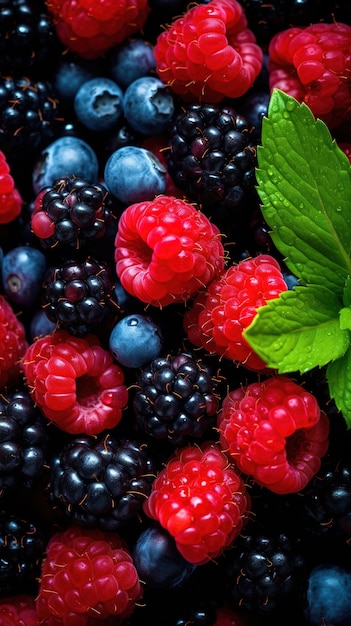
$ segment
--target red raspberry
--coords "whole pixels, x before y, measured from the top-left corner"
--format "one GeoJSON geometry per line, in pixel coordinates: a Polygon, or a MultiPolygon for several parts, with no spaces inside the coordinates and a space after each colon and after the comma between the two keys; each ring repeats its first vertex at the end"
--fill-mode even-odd
{"type": "Polygon", "coordinates": [[[28,346],[26,339],[25,329],[23,325],[17,317],[9,302],[5,298],[4,296],[0,295],[0,389],[17,384],[21,371],[21,360],[28,346]]]}
{"type": "Polygon", "coordinates": [[[21,212],[23,200],[19,192],[15,186],[14,180],[10,173],[10,168],[5,157],[4,153],[0,150],[0,224],[6,224],[18,217],[21,212]]]}
{"type": "Polygon", "coordinates": [[[265,363],[252,349],[243,336],[243,332],[253,320],[258,308],[266,304],[268,300],[278,297],[281,292],[287,290],[287,286],[284,280],[278,263],[272,256],[263,254],[257,257],[245,260],[236,265],[231,266],[209,285],[207,289],[200,292],[184,316],[184,327],[189,339],[195,346],[202,347],[211,352],[239,362],[249,369],[256,370],[266,369],[265,363]]]}
{"type": "Polygon", "coordinates": [[[31,395],[40,408],[43,414],[63,431],[73,434],[97,434],[108,428],[112,428],[118,424],[122,416],[122,411],[128,400],[128,391],[124,383],[124,373],[114,361],[110,352],[102,348],[97,337],[89,333],[83,339],[72,336],[65,329],[40,338],[30,345],[23,358],[23,370],[31,395]]]}
{"type": "Polygon", "coordinates": [[[94,59],[100,57],[108,50],[142,29],[150,10],[147,0],[46,0],[47,8],[55,18],[56,32],[62,43],[70,50],[77,53],[81,57],[87,59],[94,59]]]}
{"type": "Polygon", "coordinates": [[[115,251],[116,271],[122,285],[126,291],[143,302],[161,307],[173,303],[186,301],[217,276],[224,270],[224,250],[218,228],[200,211],[182,199],[171,196],[158,196],[153,200],[134,204],[125,209],[120,218],[115,241],[115,251]]]}
{"type": "Polygon", "coordinates": [[[278,88],[294,97],[300,102],[306,103],[314,114],[325,122],[330,128],[338,126],[343,121],[351,119],[351,109],[350,105],[351,93],[351,26],[338,22],[328,23],[321,22],[307,27],[294,27],[277,33],[272,39],[269,46],[269,61],[268,65],[270,89],[278,88]]]}
{"type": "Polygon", "coordinates": [[[278,375],[261,382],[252,383],[245,388],[239,388],[229,393],[223,401],[217,424],[219,429],[220,444],[228,453],[242,472],[253,477],[257,483],[278,494],[294,493],[302,490],[319,470],[322,458],[328,450],[329,421],[325,413],[321,411],[315,397],[286,376],[278,375]]]}
{"type": "Polygon", "coordinates": [[[46,556],[42,566],[41,581],[36,602],[40,624],[47,626],[93,626],[104,623],[112,616],[116,616],[112,624],[119,624],[134,611],[136,600],[141,597],[141,589],[137,572],[128,549],[118,533],[105,533],[97,529],[84,529],[72,526],[65,531],[54,534],[47,545],[46,556]]]}
{"type": "Polygon", "coordinates": [[[195,5],[158,36],[154,50],[157,74],[162,81],[167,84],[186,101],[201,99],[207,102],[219,102],[226,98],[237,98],[246,93],[253,84],[261,70],[263,61],[263,52],[256,42],[255,34],[247,27],[247,21],[241,4],[236,0],[212,0],[205,5],[195,5]]]}
{"type": "Polygon", "coordinates": [[[37,614],[35,602],[33,597],[25,594],[21,594],[16,596],[7,598],[0,598],[0,626],[39,626],[39,619],[37,614]]]}
{"type": "Polygon", "coordinates": [[[201,446],[193,445],[179,449],[159,473],[153,483],[151,494],[144,504],[144,509],[147,515],[156,520],[173,536],[178,550],[187,561],[196,564],[203,564],[220,555],[233,541],[238,536],[247,520],[251,502],[242,479],[228,462],[228,458],[216,443],[210,442],[201,446]]]}

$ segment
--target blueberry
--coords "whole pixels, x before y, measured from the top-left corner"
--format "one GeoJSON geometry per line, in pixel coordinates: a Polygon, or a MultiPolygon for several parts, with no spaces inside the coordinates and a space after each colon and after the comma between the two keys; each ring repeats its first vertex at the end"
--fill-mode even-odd
{"type": "Polygon", "coordinates": [[[113,80],[103,77],[96,77],[87,81],[81,85],[76,94],[74,100],[74,110],[79,121],[86,127],[93,131],[97,131],[102,132],[111,130],[117,127],[119,122],[123,117],[123,91],[113,80]]]}
{"type": "Polygon", "coordinates": [[[53,84],[56,93],[61,103],[67,106],[73,106],[75,96],[78,90],[84,83],[98,75],[99,67],[95,61],[88,61],[81,59],[69,59],[63,58],[58,65],[55,72],[53,80],[53,84]]]}
{"type": "Polygon", "coordinates": [[[50,321],[44,309],[38,309],[31,318],[29,331],[31,342],[38,338],[52,333],[56,327],[56,325],[54,322],[50,321]]]}
{"type": "Polygon", "coordinates": [[[333,626],[351,626],[351,608],[350,604],[351,590],[351,571],[341,566],[334,564],[319,564],[312,569],[308,578],[308,585],[306,593],[306,599],[307,605],[305,611],[305,616],[308,624],[312,626],[319,626],[322,624],[333,626]]]}
{"type": "Polygon", "coordinates": [[[68,135],[59,138],[47,146],[42,152],[34,167],[32,178],[33,187],[35,194],[38,194],[43,187],[51,186],[55,180],[67,176],[73,176],[84,178],[92,183],[97,182],[99,169],[98,157],[92,147],[85,141],[77,137],[68,135]]]}
{"type": "Polygon", "coordinates": [[[120,364],[126,367],[135,368],[141,367],[160,355],[163,345],[163,337],[159,327],[147,316],[140,314],[130,314],[119,321],[112,329],[109,340],[109,348],[115,360],[120,364]]]}
{"type": "Polygon", "coordinates": [[[156,64],[152,44],[147,41],[140,39],[129,39],[113,49],[110,56],[109,65],[109,69],[112,77],[121,88],[125,90],[132,82],[143,76],[149,75],[150,72],[155,70],[156,64]]]}
{"type": "Polygon", "coordinates": [[[4,292],[11,302],[24,307],[29,307],[35,304],[38,300],[40,296],[42,283],[46,269],[46,258],[43,252],[35,248],[28,246],[17,246],[4,255],[1,271],[4,292]]]}
{"type": "Polygon", "coordinates": [[[175,109],[174,97],[168,87],[158,78],[151,76],[144,76],[132,82],[125,91],[124,98],[124,115],[129,124],[138,131],[146,135],[161,134],[166,131],[173,117],[175,109]]]}
{"type": "Polygon", "coordinates": [[[133,548],[133,560],[139,576],[145,583],[151,587],[163,589],[170,589],[180,587],[187,581],[196,568],[195,566],[184,559],[177,549],[173,538],[164,528],[154,525],[141,532],[133,548]]]}
{"type": "Polygon", "coordinates": [[[110,193],[123,203],[127,205],[143,201],[151,200],[157,195],[164,194],[166,190],[166,177],[167,171],[158,158],[149,150],[136,146],[125,146],[113,152],[108,159],[105,165],[104,176],[105,183],[110,193]]]}

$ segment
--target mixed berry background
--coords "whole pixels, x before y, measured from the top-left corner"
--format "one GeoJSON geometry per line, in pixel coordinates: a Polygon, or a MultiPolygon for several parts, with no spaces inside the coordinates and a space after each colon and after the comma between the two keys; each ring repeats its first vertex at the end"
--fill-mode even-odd
{"type": "Polygon", "coordinates": [[[182,0],[46,0],[3,0],[0,4],[0,625],[89,626],[106,625],[205,626],[349,626],[351,622],[351,442],[348,427],[329,394],[324,367],[283,377],[267,367],[242,336],[260,306],[298,284],[272,240],[260,208],[255,171],[263,116],[267,115],[272,90],[277,87],[304,103],[326,124],[341,149],[351,159],[351,10],[348,1],[216,0],[188,4],[182,0]]]}

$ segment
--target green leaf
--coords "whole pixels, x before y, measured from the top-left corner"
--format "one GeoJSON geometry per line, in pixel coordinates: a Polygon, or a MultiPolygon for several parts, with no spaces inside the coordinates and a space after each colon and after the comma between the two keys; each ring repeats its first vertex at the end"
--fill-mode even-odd
{"type": "Polygon", "coordinates": [[[276,88],[272,93],[267,116],[262,121],[262,145],[258,147],[257,191],[263,204],[262,213],[272,232],[272,238],[277,248],[286,259],[287,267],[305,284],[316,284],[323,285],[341,294],[347,277],[351,272],[351,213],[350,209],[351,187],[351,167],[348,158],[332,139],[327,126],[320,120],[316,120],[308,107],[276,88]]]}
{"type": "Polygon", "coordinates": [[[322,366],[343,356],[350,344],[350,336],[348,331],[340,328],[339,314],[341,307],[340,299],[326,288],[311,285],[306,287],[300,286],[288,291],[282,292],[278,298],[268,301],[267,305],[260,307],[251,325],[245,330],[244,337],[269,367],[277,369],[279,373],[285,373],[297,371],[303,373],[312,369],[317,366],[322,366]]]}
{"type": "Polygon", "coordinates": [[[334,362],[329,363],[326,371],[329,389],[330,397],[333,398],[337,407],[342,413],[348,428],[351,428],[351,348],[349,348],[343,356],[334,362]]]}
{"type": "Polygon", "coordinates": [[[351,305],[351,278],[349,275],[346,279],[344,288],[343,297],[343,304],[348,307],[350,307],[351,305]]]}

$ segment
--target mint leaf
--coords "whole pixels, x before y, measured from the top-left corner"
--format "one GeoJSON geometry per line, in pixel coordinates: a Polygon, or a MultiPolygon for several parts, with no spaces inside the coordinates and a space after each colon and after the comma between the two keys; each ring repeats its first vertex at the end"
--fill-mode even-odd
{"type": "Polygon", "coordinates": [[[322,366],[343,356],[350,344],[350,336],[348,331],[340,328],[339,314],[341,307],[340,299],[326,288],[312,285],[305,287],[301,285],[289,291],[282,292],[278,298],[268,301],[267,305],[260,307],[253,321],[243,334],[251,346],[269,367],[276,369],[281,373],[285,373],[297,371],[303,373],[317,366],[322,366]]]}
{"type": "Polygon", "coordinates": [[[349,275],[346,279],[344,288],[343,297],[343,304],[346,306],[350,307],[351,305],[351,278],[349,275]]]}
{"type": "Polygon", "coordinates": [[[267,117],[262,120],[262,145],[258,147],[257,191],[263,204],[262,209],[263,216],[272,231],[272,238],[277,248],[286,259],[287,267],[305,284],[311,283],[323,285],[341,294],[347,275],[351,274],[351,213],[350,209],[351,187],[351,167],[347,157],[332,139],[327,126],[320,120],[316,120],[308,107],[276,88],[271,97],[267,117]]]}
{"type": "Polygon", "coordinates": [[[351,428],[351,348],[350,347],[343,356],[334,362],[329,363],[326,371],[328,382],[330,396],[333,398],[337,407],[342,413],[348,428],[351,428]]]}

